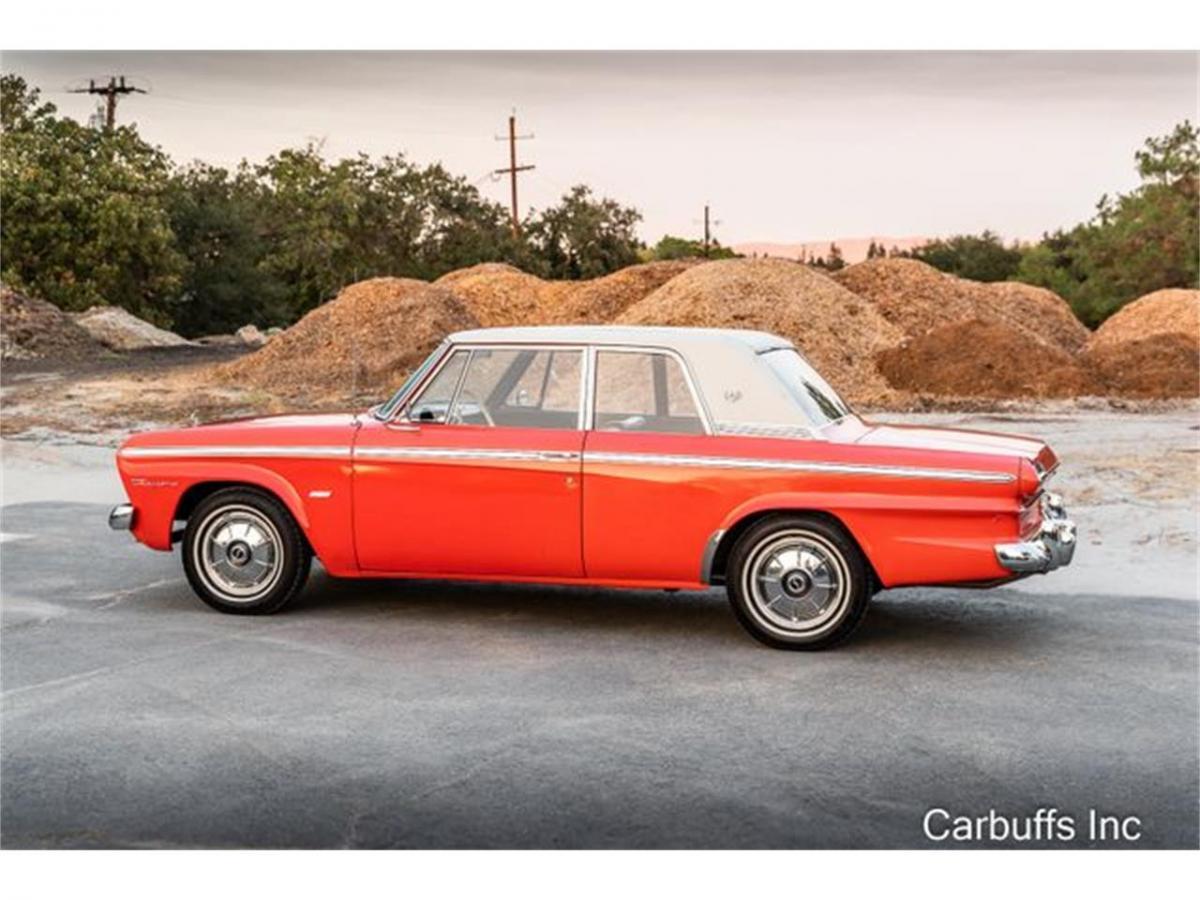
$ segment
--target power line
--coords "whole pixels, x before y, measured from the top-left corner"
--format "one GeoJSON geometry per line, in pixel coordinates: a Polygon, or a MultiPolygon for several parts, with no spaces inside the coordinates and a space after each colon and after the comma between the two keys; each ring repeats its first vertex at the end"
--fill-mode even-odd
{"type": "Polygon", "coordinates": [[[508,167],[493,170],[493,174],[498,175],[509,174],[511,182],[511,204],[512,230],[514,237],[520,237],[520,225],[517,186],[517,173],[534,169],[535,165],[524,165],[518,166],[516,152],[516,141],[533,138],[534,134],[516,135],[515,110],[508,120],[508,137],[494,136],[497,141],[507,140],[509,144],[510,155],[510,163],[508,167]]]}
{"type": "Polygon", "coordinates": [[[126,83],[126,76],[111,76],[107,84],[97,85],[94,79],[89,80],[88,87],[68,90],[72,93],[85,93],[104,97],[104,124],[105,130],[110,131],[114,128],[117,101],[120,96],[136,93],[147,94],[146,90],[126,83]]]}

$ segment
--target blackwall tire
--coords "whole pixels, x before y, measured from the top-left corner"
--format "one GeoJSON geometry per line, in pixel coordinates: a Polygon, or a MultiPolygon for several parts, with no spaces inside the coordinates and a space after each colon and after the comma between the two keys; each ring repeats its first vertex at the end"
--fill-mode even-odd
{"type": "Polygon", "coordinates": [[[845,640],[861,622],[872,592],[869,568],[856,543],[838,523],[821,516],[773,516],[753,525],[736,543],[730,555],[726,581],[730,603],[740,624],[755,638],[769,647],[791,650],[821,650],[845,640]]]}
{"type": "Polygon", "coordinates": [[[270,494],[248,488],[229,488],[218,491],[201,501],[189,517],[182,542],[183,567],[190,585],[203,602],[221,612],[240,615],[264,615],[279,611],[298,595],[306,582],[311,566],[312,553],[297,524],[286,507],[270,494]]]}

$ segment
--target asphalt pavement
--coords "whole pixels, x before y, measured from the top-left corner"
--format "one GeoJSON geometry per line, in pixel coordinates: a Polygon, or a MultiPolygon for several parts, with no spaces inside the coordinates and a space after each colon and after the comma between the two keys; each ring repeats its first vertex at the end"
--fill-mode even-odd
{"type": "MultiPolygon", "coordinates": [[[[5,847],[690,847],[1198,846],[1197,604],[1194,598],[1139,595],[1138,590],[1074,591],[1065,572],[1043,578],[1038,591],[933,589],[884,592],[849,645],[817,654],[777,652],[756,644],[735,624],[722,591],[668,593],[419,582],[338,582],[317,571],[295,608],[271,618],[222,617],[193,598],[174,554],[155,553],[104,527],[107,506],[80,488],[71,499],[37,500],[10,467],[2,515],[0,671],[0,843],[5,847]],[[1079,824],[1072,840],[932,841],[923,826],[930,811],[971,817],[1031,818],[1050,807],[1079,824]],[[1087,832],[1091,812],[1131,822],[1126,839],[1102,841],[1087,832]]],[[[83,485],[89,469],[67,472],[50,463],[40,475],[83,485]]]]}

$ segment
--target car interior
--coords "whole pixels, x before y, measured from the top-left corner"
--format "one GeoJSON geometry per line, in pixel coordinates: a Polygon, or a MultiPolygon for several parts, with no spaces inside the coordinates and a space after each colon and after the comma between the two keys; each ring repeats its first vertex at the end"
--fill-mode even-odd
{"type": "MultiPolygon", "coordinates": [[[[457,351],[412,407],[409,417],[415,421],[507,427],[572,429],[577,428],[583,351],[574,349],[532,349],[526,350],[478,348],[457,351]]],[[[677,359],[657,351],[597,351],[595,428],[599,430],[697,434],[705,431],[681,366],[677,359]]]]}

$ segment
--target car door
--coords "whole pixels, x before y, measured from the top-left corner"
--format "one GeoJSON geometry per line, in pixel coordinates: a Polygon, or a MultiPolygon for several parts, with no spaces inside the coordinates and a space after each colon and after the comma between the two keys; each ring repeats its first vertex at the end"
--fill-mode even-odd
{"type": "Polygon", "coordinates": [[[594,352],[593,422],[586,436],[584,460],[583,517],[585,570],[589,578],[619,582],[664,581],[694,584],[699,578],[700,560],[707,540],[720,518],[724,497],[718,481],[729,474],[718,469],[688,462],[722,450],[717,445],[730,439],[710,436],[702,405],[682,358],[665,350],[597,347],[594,352]]]}
{"type": "Polygon", "coordinates": [[[354,446],[354,523],[357,556],[362,570],[381,573],[524,578],[575,578],[583,575],[581,537],[581,456],[583,436],[580,426],[584,351],[577,347],[476,347],[455,348],[397,419],[364,423],[354,446]]]}

